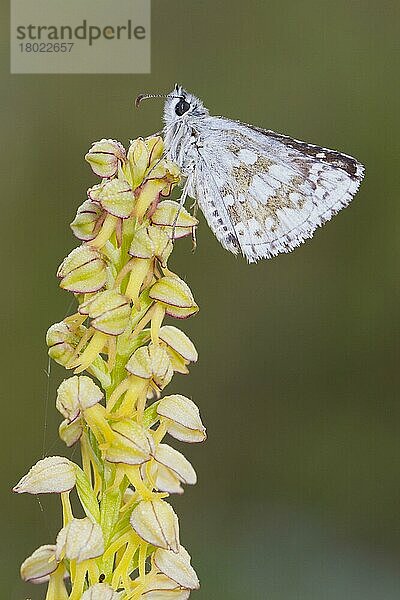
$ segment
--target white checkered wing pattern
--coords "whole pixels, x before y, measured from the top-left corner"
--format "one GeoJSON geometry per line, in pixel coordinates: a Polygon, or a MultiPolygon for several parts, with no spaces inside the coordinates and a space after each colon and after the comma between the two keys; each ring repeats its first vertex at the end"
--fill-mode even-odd
{"type": "Polygon", "coordinates": [[[220,117],[209,117],[204,120],[204,133],[195,163],[190,194],[196,199],[212,230],[225,248],[236,254],[240,252],[251,262],[290,251],[312,236],[316,229],[349,204],[358,188],[363,176],[364,168],[357,160],[339,152],[299,141],[289,137],[220,117]]]}

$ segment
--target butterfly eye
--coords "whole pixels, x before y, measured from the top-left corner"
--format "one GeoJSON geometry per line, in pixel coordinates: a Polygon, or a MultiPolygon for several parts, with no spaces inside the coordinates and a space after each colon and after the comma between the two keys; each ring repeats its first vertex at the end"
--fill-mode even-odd
{"type": "Polygon", "coordinates": [[[190,109],[190,105],[186,100],[182,99],[180,99],[178,103],[177,103],[175,107],[175,111],[176,115],[181,116],[190,109]]]}

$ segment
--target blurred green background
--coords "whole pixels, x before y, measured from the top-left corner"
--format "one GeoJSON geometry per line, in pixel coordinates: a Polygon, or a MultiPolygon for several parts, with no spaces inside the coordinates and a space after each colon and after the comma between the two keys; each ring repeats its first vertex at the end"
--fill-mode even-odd
{"type": "Polygon", "coordinates": [[[160,130],[162,103],[148,103],[135,113],[131,102],[140,91],[169,91],[176,80],[200,96],[214,114],[223,114],[355,155],[367,165],[366,178],[353,204],[294,253],[251,266],[223,251],[201,219],[197,253],[191,255],[189,239],[178,243],[171,266],[189,282],[202,311],[183,325],[198,347],[200,359],[187,378],[178,375],[169,389],[191,396],[200,407],[210,436],[206,444],[184,448],[198,471],[199,483],[174,502],[181,519],[182,541],[189,548],[203,588],[192,596],[199,600],[393,600],[400,595],[400,407],[397,396],[399,363],[398,274],[399,238],[399,2],[392,0],[216,1],[154,0],[152,4],[152,75],[9,75],[8,7],[1,3],[1,108],[2,182],[1,283],[2,448],[0,596],[14,600],[44,598],[44,588],[19,582],[19,564],[38,544],[51,543],[61,524],[58,498],[43,497],[41,507],[33,496],[13,496],[9,489],[41,455],[46,420],[45,451],[49,454],[66,451],[56,439],[59,416],[54,407],[55,391],[63,376],[63,369],[52,368],[48,405],[46,409],[47,357],[44,339],[46,328],[69,312],[70,295],[58,289],[55,272],[61,260],[76,244],[68,226],[94,178],[82,158],[92,141],[106,136],[123,140],[160,130]]]}

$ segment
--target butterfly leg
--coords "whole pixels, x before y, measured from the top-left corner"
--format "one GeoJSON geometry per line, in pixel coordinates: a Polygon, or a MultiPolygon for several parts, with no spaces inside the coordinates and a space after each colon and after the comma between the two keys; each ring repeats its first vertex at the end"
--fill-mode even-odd
{"type": "Polygon", "coordinates": [[[193,216],[196,216],[197,211],[198,207],[198,204],[197,199],[193,199],[193,201],[191,205],[190,206],[190,210],[193,210],[193,216]]]}
{"type": "MultiPolygon", "coordinates": [[[[193,254],[196,250],[197,246],[197,239],[196,235],[197,231],[197,227],[195,225],[192,230],[192,235],[191,233],[192,241],[192,250],[193,254]]],[[[196,218],[198,210],[198,203],[196,199],[195,198],[190,208],[193,211],[192,214],[193,217],[196,218]]]]}
{"type": "Polygon", "coordinates": [[[190,184],[190,177],[188,177],[183,187],[181,196],[179,199],[179,207],[176,214],[171,227],[172,230],[171,235],[171,239],[172,243],[174,242],[175,238],[175,231],[177,222],[182,208],[188,195],[188,192],[190,184]]]}
{"type": "Polygon", "coordinates": [[[175,237],[175,232],[176,226],[180,213],[181,210],[184,205],[185,202],[188,195],[188,191],[191,184],[191,180],[190,176],[188,176],[183,187],[181,196],[179,199],[179,208],[174,219],[172,226],[172,241],[174,241],[175,237]]]}
{"type": "Polygon", "coordinates": [[[193,253],[196,251],[197,247],[197,241],[196,230],[196,226],[194,226],[192,230],[192,235],[191,233],[192,241],[192,249],[191,249],[193,253]]]}

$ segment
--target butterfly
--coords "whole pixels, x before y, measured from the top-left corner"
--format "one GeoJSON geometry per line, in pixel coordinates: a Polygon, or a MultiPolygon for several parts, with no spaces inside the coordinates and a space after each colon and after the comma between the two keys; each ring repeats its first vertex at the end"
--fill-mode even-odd
{"type": "Polygon", "coordinates": [[[235,254],[241,253],[250,263],[291,251],[313,235],[315,230],[348,205],[357,191],[364,174],[364,166],[354,158],[337,151],[300,141],[288,136],[220,116],[211,116],[201,100],[177,84],[170,94],[141,94],[136,100],[136,106],[145,98],[164,97],[164,136],[166,156],[178,165],[185,179],[181,198],[182,204],[188,195],[195,200],[202,211],[211,229],[223,247],[235,254]]]}

